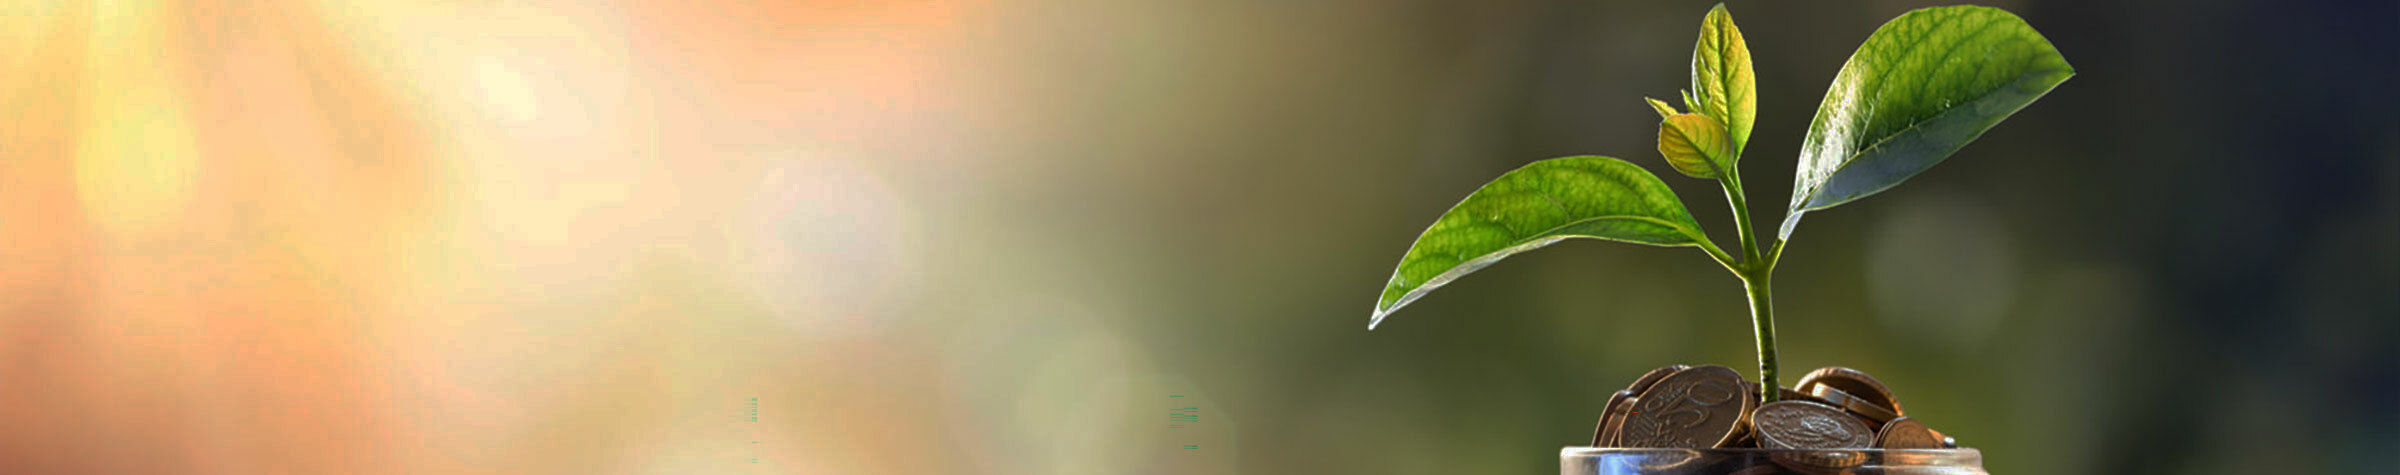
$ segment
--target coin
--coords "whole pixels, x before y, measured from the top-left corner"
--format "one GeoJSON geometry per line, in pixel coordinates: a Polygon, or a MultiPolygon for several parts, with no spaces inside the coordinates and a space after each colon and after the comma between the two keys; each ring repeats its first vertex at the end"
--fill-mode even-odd
{"type": "Polygon", "coordinates": [[[1849,368],[1836,366],[1820,368],[1804,375],[1794,387],[1798,390],[1868,417],[1877,425],[1905,414],[1891,390],[1879,381],[1864,372],[1849,368]]]}
{"type": "Polygon", "coordinates": [[[1909,417],[1900,417],[1885,423],[1876,438],[1878,447],[1889,449],[1942,449],[1943,441],[1924,425],[1909,417]]]}
{"type": "Polygon", "coordinates": [[[1659,381],[1672,374],[1690,367],[1678,364],[1659,367],[1648,372],[1637,378],[1627,389],[1612,395],[1604,409],[1604,413],[1595,433],[1593,447],[1615,447],[1626,414],[1630,412],[1634,398],[1632,396],[1641,393],[1659,381]]]}
{"type": "Polygon", "coordinates": [[[1616,429],[1621,426],[1622,421],[1633,395],[1631,391],[1621,390],[1612,394],[1604,407],[1604,412],[1596,429],[1592,443],[1592,447],[1613,447],[1616,429]]]}
{"type": "Polygon", "coordinates": [[[1801,401],[1779,401],[1759,406],[1751,416],[1754,430],[1762,448],[1793,449],[1871,448],[1875,435],[1861,420],[1839,409],[1823,404],[1801,401]]]}
{"type": "Polygon", "coordinates": [[[1901,416],[1887,409],[1853,394],[1822,384],[1810,386],[1810,395],[1815,399],[1837,407],[1844,408],[1867,418],[1872,425],[1878,425],[1901,416]]]}
{"type": "Polygon", "coordinates": [[[1747,416],[1755,405],[1753,399],[1746,397],[1740,373],[1718,365],[1701,365],[1678,371],[1661,379],[1637,395],[1614,443],[1624,447],[1708,448],[1721,447],[1738,438],[1747,416]]]}

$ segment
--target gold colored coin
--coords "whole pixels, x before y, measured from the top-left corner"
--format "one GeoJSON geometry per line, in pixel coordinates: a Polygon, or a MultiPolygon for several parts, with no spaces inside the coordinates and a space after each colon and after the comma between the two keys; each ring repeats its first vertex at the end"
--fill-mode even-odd
{"type": "Polygon", "coordinates": [[[1759,406],[1751,416],[1753,428],[1762,448],[1791,449],[1832,449],[1873,447],[1875,434],[1861,420],[1840,409],[1823,404],[1801,401],[1780,401],[1759,406]]]}
{"type": "Polygon", "coordinates": [[[1804,375],[1795,386],[1797,390],[1868,417],[1877,425],[1906,414],[1891,390],[1887,386],[1864,372],[1849,368],[1836,366],[1820,368],[1804,375]],[[1841,396],[1848,397],[1837,400],[1841,396]]]}
{"type": "Polygon", "coordinates": [[[1885,423],[1877,436],[1877,446],[1886,449],[1936,449],[1943,448],[1943,440],[1929,429],[1912,418],[1901,417],[1885,423]]]}
{"type": "Polygon", "coordinates": [[[1718,365],[1701,365],[1675,372],[1659,380],[1636,396],[1618,434],[1616,445],[1624,447],[1705,448],[1723,447],[1740,436],[1748,415],[1755,406],[1754,399],[1745,396],[1744,381],[1736,370],[1718,365]]]}

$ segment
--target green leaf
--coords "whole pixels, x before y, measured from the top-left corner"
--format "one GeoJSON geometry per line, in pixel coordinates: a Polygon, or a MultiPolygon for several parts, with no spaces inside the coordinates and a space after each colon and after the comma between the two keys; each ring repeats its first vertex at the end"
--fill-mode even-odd
{"type": "Polygon", "coordinates": [[[1733,156],[1729,146],[1725,127],[1716,120],[1702,114],[1687,113],[1670,116],[1661,122],[1658,134],[1658,152],[1679,172],[1696,178],[1717,179],[1723,177],[1733,164],[1733,156]]]}
{"type": "Polygon", "coordinates": [[[1715,119],[1724,125],[1732,153],[1737,157],[1744,148],[1754,125],[1756,109],[1756,87],[1751,57],[1744,39],[1723,4],[1717,4],[1705,17],[1693,55],[1691,70],[1692,89],[1696,104],[1694,111],[1715,119]]]}
{"type": "Polygon", "coordinates": [[[1645,97],[1646,102],[1657,111],[1663,119],[1679,114],[1672,106],[1660,100],[1652,98],[1645,97]]]}
{"type": "Polygon", "coordinates": [[[1934,165],[2073,75],[2073,69],[2044,37],[2018,17],[2000,9],[1969,6],[1917,9],[1894,19],[1875,31],[1840,70],[1821,104],[1804,142],[1787,215],[1780,227],[1779,238],[1788,239],[1804,212],[1837,206],[1888,189],[1934,165]]]}
{"type": "Polygon", "coordinates": [[[1656,175],[1623,160],[1598,156],[1575,156],[1538,161],[1507,173],[1478,189],[1446,212],[1420,236],[1403,257],[1381,295],[1368,328],[1372,329],[1391,313],[1443,285],[1508,256],[1571,238],[1589,238],[1662,246],[1697,246],[1707,239],[1679,198],[1656,175]]]}

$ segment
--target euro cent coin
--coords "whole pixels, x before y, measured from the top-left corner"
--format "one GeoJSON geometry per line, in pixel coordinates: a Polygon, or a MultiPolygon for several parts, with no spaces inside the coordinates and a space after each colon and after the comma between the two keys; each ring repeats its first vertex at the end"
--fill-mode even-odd
{"type": "Polygon", "coordinates": [[[1724,446],[1739,438],[1756,401],[1746,396],[1744,381],[1737,371],[1718,365],[1700,365],[1675,372],[1659,380],[1636,396],[1618,434],[1616,445],[1624,447],[1687,448],[1712,448],[1724,446]]]}
{"type": "Polygon", "coordinates": [[[1906,414],[1889,387],[1864,372],[1849,368],[1836,366],[1820,368],[1804,375],[1795,386],[1797,390],[1865,415],[1878,424],[1906,414]],[[1835,401],[1827,394],[1837,394],[1849,397],[1844,401],[1835,401]]]}
{"type": "Polygon", "coordinates": [[[1884,424],[1877,436],[1877,446],[1886,449],[1944,449],[1944,441],[1927,427],[1911,418],[1901,417],[1884,424]]]}
{"type": "Polygon", "coordinates": [[[1868,419],[1871,426],[1877,426],[1891,420],[1901,417],[1891,409],[1866,399],[1827,385],[1819,384],[1810,386],[1809,395],[1814,399],[1833,406],[1849,410],[1868,419]]]}
{"type": "Polygon", "coordinates": [[[1597,447],[1616,447],[1620,431],[1623,424],[1625,415],[1631,412],[1631,405],[1637,395],[1664,378],[1690,367],[1686,365],[1675,364],[1656,368],[1640,376],[1624,390],[1613,394],[1605,406],[1603,415],[1596,429],[1592,446],[1597,447]]]}
{"type": "Polygon", "coordinates": [[[1793,449],[1832,449],[1873,447],[1876,435],[1859,419],[1840,409],[1823,404],[1801,401],[1779,401],[1759,406],[1751,416],[1754,430],[1762,448],[1793,449]]]}

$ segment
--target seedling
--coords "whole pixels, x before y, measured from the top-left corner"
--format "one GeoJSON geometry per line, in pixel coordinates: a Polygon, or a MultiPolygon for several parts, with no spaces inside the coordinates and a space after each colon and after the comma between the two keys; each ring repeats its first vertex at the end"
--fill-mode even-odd
{"type": "MultiPolygon", "coordinates": [[[[1788,209],[1770,244],[1763,241],[1752,225],[1739,167],[1756,115],[1756,88],[1749,49],[1726,9],[1720,3],[1705,16],[1691,64],[1691,87],[1680,95],[1682,110],[1654,98],[1646,101],[1661,117],[1656,148],[1670,167],[1686,176],[1718,182],[1729,202],[1738,235],[1738,253],[1723,250],[1706,235],[1677,196],[1657,176],[1628,161],[1602,156],[1574,156],[1537,161],[1492,180],[1444,213],[1407,251],[1382,293],[1368,326],[1371,330],[1397,310],[1452,281],[1509,256],[1569,239],[1586,238],[1668,247],[1696,247],[1743,282],[1750,308],[1759,361],[1759,382],[1770,389],[1779,386],[1770,281],[1781,253],[1805,213],[1841,205],[1886,190],[1934,165],[2072,76],[2075,71],[2046,39],[2016,15],[1991,7],[1957,6],[1920,9],[1898,16],[1872,33],[1839,72],[1821,102],[1803,143],[1788,209]]],[[[1777,400],[1778,390],[1761,391],[1764,402],[1777,400]]]]}

